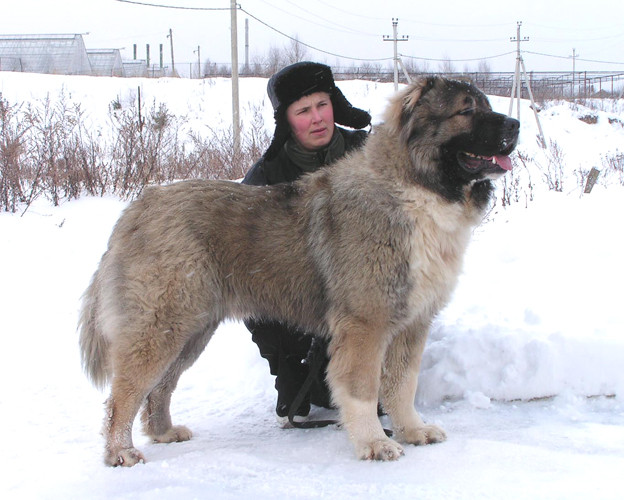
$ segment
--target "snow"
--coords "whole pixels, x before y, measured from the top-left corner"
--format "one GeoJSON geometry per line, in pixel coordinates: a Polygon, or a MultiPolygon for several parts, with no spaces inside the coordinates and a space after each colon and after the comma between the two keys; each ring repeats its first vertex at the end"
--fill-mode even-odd
{"type": "MultiPolygon", "coordinates": [[[[440,425],[449,433],[445,443],[423,447],[406,447],[405,456],[393,464],[357,461],[345,432],[334,427],[312,430],[281,429],[275,420],[273,380],[248,333],[240,322],[223,324],[198,362],[183,375],[172,402],[173,421],[187,425],[195,432],[192,441],[167,445],[151,444],[135,426],[134,441],[147,457],[147,463],[129,469],[104,467],[102,460],[103,442],[99,434],[106,395],[91,386],[80,369],[76,328],[79,299],[97,265],[115,221],[127,203],[114,197],[84,198],[53,207],[41,197],[23,214],[0,213],[0,312],[2,323],[0,376],[3,384],[0,412],[4,429],[0,492],[3,498],[37,499],[98,498],[166,499],[181,498],[481,498],[621,498],[624,463],[624,349],[622,296],[624,239],[619,220],[624,210],[624,190],[616,178],[603,176],[591,194],[583,194],[573,171],[602,168],[602,157],[624,149],[624,110],[621,102],[599,111],[567,103],[548,103],[539,115],[547,140],[556,142],[565,153],[564,192],[547,191],[536,164],[546,165],[546,155],[535,142],[537,126],[527,102],[523,102],[520,151],[535,159],[530,175],[535,186],[533,201],[522,200],[504,208],[497,202],[486,220],[475,232],[453,300],[434,323],[425,354],[416,404],[426,421],[440,425]],[[577,118],[591,112],[598,116],[598,124],[586,124],[577,118]]],[[[139,86],[147,99],[166,103],[172,113],[186,116],[186,125],[197,130],[229,125],[230,93],[229,81],[137,80],[0,73],[0,92],[12,103],[64,95],[83,109],[96,127],[105,125],[108,105],[116,98],[131,99],[139,86]]],[[[377,121],[393,85],[352,81],[339,84],[354,105],[370,109],[377,121]]],[[[259,104],[269,131],[273,125],[263,79],[242,80],[241,105],[243,119],[259,104]]],[[[492,97],[494,108],[506,113],[509,99],[492,97]]]]}

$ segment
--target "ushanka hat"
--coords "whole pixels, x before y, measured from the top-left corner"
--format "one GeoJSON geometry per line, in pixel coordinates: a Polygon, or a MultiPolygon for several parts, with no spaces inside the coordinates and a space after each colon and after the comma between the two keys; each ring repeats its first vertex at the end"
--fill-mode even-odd
{"type": "Polygon", "coordinates": [[[276,127],[272,141],[265,154],[265,159],[271,159],[276,156],[280,149],[290,136],[290,128],[286,116],[288,106],[303,97],[316,92],[325,92],[329,94],[332,104],[335,123],[355,129],[362,129],[371,123],[371,117],[369,113],[361,109],[353,107],[335,84],[331,68],[323,64],[305,61],[293,64],[284,68],[272,76],[268,82],[267,91],[273,107],[276,127]]]}

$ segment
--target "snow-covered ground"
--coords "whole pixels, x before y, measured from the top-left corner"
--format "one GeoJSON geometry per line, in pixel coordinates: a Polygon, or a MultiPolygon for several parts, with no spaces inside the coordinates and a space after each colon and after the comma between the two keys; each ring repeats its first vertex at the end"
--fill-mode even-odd
{"type": "MultiPolygon", "coordinates": [[[[145,454],[148,463],[128,469],[104,467],[100,431],[106,394],[93,388],[81,372],[77,343],[76,322],[80,296],[97,265],[113,225],[126,203],[112,197],[84,198],[54,208],[41,197],[23,214],[0,213],[0,355],[2,444],[0,494],[2,498],[39,499],[94,498],[163,499],[196,498],[544,498],[621,498],[624,487],[624,309],[622,305],[624,238],[621,219],[624,212],[624,191],[615,178],[603,177],[592,193],[583,195],[574,170],[603,169],[602,157],[624,151],[624,111],[621,101],[598,111],[562,103],[550,103],[539,115],[547,140],[556,142],[565,155],[564,193],[548,191],[540,177],[547,158],[535,143],[536,123],[528,104],[523,102],[521,152],[536,160],[529,167],[535,198],[503,208],[499,202],[476,232],[465,259],[465,268],[452,302],[435,322],[425,354],[416,405],[427,421],[439,424],[449,433],[446,443],[424,447],[407,447],[405,456],[395,463],[357,462],[345,432],[333,427],[315,430],[280,429],[274,418],[275,391],[268,368],[241,323],[223,324],[198,362],[182,377],[172,403],[173,418],[194,430],[192,441],[167,445],[151,444],[136,428],[135,443],[145,454]],[[599,118],[595,125],[578,120],[590,112],[599,118]]],[[[104,126],[108,104],[118,98],[129,99],[140,85],[147,98],[166,103],[170,111],[186,117],[189,128],[227,126],[230,112],[229,81],[135,80],[0,73],[0,93],[12,103],[57,96],[60,90],[85,111],[96,126],[104,126]]],[[[393,85],[352,81],[339,84],[354,105],[369,109],[378,118],[393,85]]],[[[266,79],[242,80],[241,101],[243,117],[254,104],[262,104],[267,128],[272,131],[270,104],[264,96],[266,79]]],[[[495,108],[506,113],[510,101],[492,97],[495,108]]]]}

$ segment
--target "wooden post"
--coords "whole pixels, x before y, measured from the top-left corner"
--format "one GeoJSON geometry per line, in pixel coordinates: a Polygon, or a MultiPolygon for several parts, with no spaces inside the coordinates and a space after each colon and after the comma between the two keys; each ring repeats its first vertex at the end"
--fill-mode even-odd
{"type": "Polygon", "coordinates": [[[599,170],[594,167],[592,167],[587,179],[584,191],[585,194],[590,194],[599,176],[600,172],[599,170]]]}

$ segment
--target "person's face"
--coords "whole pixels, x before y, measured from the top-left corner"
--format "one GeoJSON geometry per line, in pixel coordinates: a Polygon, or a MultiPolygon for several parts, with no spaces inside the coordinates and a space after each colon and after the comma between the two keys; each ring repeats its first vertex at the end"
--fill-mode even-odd
{"type": "Polygon", "coordinates": [[[287,120],[291,128],[292,134],[299,144],[305,149],[314,151],[327,145],[331,140],[334,130],[334,120],[333,109],[329,94],[325,92],[317,92],[306,96],[305,96],[291,104],[286,111],[287,120]]]}

